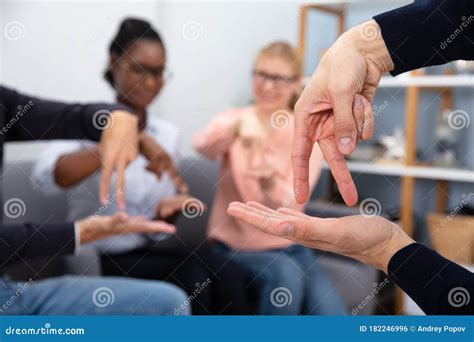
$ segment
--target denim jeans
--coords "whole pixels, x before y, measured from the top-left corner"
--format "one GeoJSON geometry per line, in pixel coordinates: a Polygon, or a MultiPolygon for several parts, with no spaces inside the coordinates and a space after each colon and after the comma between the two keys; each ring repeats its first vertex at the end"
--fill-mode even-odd
{"type": "Polygon", "coordinates": [[[256,283],[259,291],[258,308],[259,314],[270,315],[295,315],[302,314],[325,315],[346,315],[346,308],[336,290],[327,276],[323,267],[319,264],[316,256],[311,249],[298,245],[293,245],[287,248],[262,251],[233,251],[221,243],[214,247],[219,252],[224,254],[230,259],[242,265],[248,272],[249,284],[256,283]]]}
{"type": "Polygon", "coordinates": [[[182,305],[188,301],[185,293],[176,286],[164,282],[140,280],[130,280],[125,278],[103,277],[79,277],[66,276],[38,281],[16,282],[9,281],[6,277],[0,277],[0,315],[114,315],[118,314],[127,315],[171,315],[176,314],[185,315],[190,313],[190,307],[182,305]]]}

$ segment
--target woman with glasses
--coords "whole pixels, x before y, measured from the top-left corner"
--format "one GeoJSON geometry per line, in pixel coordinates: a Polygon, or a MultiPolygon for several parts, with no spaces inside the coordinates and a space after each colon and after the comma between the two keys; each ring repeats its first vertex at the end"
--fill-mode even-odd
{"type": "MultiPolygon", "coordinates": [[[[229,259],[238,262],[247,272],[247,287],[253,286],[258,289],[258,313],[263,314],[344,314],[346,309],[311,249],[295,244],[286,239],[269,235],[227,215],[227,206],[234,201],[258,201],[272,208],[285,207],[303,211],[303,206],[296,203],[292,194],[292,182],[291,151],[293,131],[293,108],[301,87],[302,70],[295,48],[284,42],[275,42],[262,49],[254,62],[253,79],[254,104],[244,108],[231,109],[217,116],[210,124],[195,135],[193,141],[195,148],[202,154],[211,159],[221,158],[220,185],[215,198],[208,228],[209,238],[215,242],[215,250],[229,259]]],[[[310,161],[312,173],[310,177],[313,186],[318,180],[322,162],[321,152],[316,145],[310,161]]]]}
{"type": "MultiPolygon", "coordinates": [[[[109,47],[110,60],[104,78],[114,88],[117,101],[133,109],[143,130],[140,139],[140,156],[130,164],[125,173],[126,211],[129,215],[145,216],[149,219],[172,221],[181,211],[183,205],[190,197],[187,193],[187,186],[180,178],[174,166],[178,159],[178,130],[173,124],[149,114],[148,107],[159,93],[169,75],[166,69],[166,51],[161,38],[149,23],[138,19],[127,19],[122,22],[118,33],[109,47]]],[[[238,272],[227,273],[227,268],[213,269],[214,258],[210,263],[205,252],[163,252],[155,244],[167,236],[161,234],[135,234],[103,240],[89,247],[89,251],[82,249],[85,254],[96,248],[100,254],[100,266],[104,275],[122,276],[170,281],[183,288],[190,295],[196,294],[197,284],[206,283],[206,287],[197,291],[199,295],[193,301],[192,314],[205,314],[214,312],[239,313],[245,305],[239,291],[235,291],[222,298],[222,303],[212,299],[216,290],[229,277],[231,282],[239,284],[238,272]]],[[[83,141],[52,143],[39,158],[34,170],[34,178],[45,192],[52,193],[67,189],[70,218],[75,219],[98,213],[103,216],[116,211],[115,201],[111,200],[106,207],[100,205],[97,195],[98,170],[101,158],[100,145],[83,141]]]]}

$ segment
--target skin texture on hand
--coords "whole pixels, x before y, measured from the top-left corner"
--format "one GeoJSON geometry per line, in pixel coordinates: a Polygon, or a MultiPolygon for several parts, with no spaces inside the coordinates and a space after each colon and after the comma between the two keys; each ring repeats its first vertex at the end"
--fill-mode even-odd
{"type": "Polygon", "coordinates": [[[146,166],[147,170],[156,174],[159,180],[163,172],[168,172],[176,187],[179,193],[188,193],[188,187],[184,181],[181,178],[173,163],[171,158],[163,148],[152,137],[145,133],[141,133],[139,147],[141,152],[150,163],[146,166]]]}
{"type": "Polygon", "coordinates": [[[318,143],[337,183],[341,194],[347,205],[354,205],[357,201],[357,192],[343,156],[351,153],[359,139],[368,140],[373,136],[374,118],[371,103],[383,72],[393,69],[393,63],[380,33],[380,29],[375,21],[371,20],[353,28],[342,35],[321,59],[320,63],[300,97],[295,107],[295,133],[293,143],[292,157],[294,176],[294,188],[296,200],[300,203],[307,201],[309,194],[308,171],[310,155],[314,144],[318,143]],[[361,100],[365,110],[357,110],[361,105],[361,100]],[[363,95],[361,99],[356,94],[363,95]]]}
{"type": "Polygon", "coordinates": [[[79,230],[81,244],[83,244],[113,236],[134,233],[162,233],[173,234],[177,231],[174,226],[162,221],[150,221],[143,216],[130,217],[124,213],[120,212],[112,216],[96,216],[94,215],[76,222],[76,226],[79,230]]]}
{"type": "Polygon", "coordinates": [[[284,208],[273,210],[256,202],[249,202],[245,204],[238,202],[232,202],[228,208],[228,214],[267,233],[285,238],[309,247],[344,255],[370,265],[387,273],[387,268],[390,260],[395,253],[402,248],[414,242],[411,238],[406,235],[400,227],[381,217],[348,216],[340,218],[329,218],[325,219],[309,216],[295,210],[284,208]]]}
{"type": "Polygon", "coordinates": [[[123,111],[114,111],[107,117],[108,121],[102,133],[99,146],[102,158],[102,166],[99,190],[99,198],[104,205],[107,202],[109,185],[111,181],[113,171],[117,172],[115,192],[116,190],[117,204],[119,209],[125,209],[124,191],[125,183],[125,170],[128,164],[136,158],[138,153],[138,118],[133,114],[123,111]]]}

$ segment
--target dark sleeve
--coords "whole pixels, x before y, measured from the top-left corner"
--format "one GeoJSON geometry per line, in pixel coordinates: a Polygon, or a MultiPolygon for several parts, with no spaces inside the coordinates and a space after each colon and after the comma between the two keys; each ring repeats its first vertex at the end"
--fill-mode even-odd
{"type": "Polygon", "coordinates": [[[382,35],[395,66],[392,75],[396,75],[408,71],[423,67],[443,64],[460,59],[469,60],[474,59],[474,0],[416,0],[414,3],[373,17],[381,28],[382,35]]]}
{"type": "Polygon", "coordinates": [[[75,249],[75,231],[73,223],[47,223],[39,225],[35,225],[30,223],[15,225],[6,225],[0,226],[0,267],[25,259],[50,256],[54,258],[59,255],[72,254],[75,249]]]}
{"type": "Polygon", "coordinates": [[[124,106],[99,103],[95,104],[69,104],[41,99],[19,93],[13,90],[0,86],[0,103],[2,107],[0,110],[4,112],[2,126],[0,134],[5,135],[7,141],[62,139],[86,139],[96,141],[100,139],[101,132],[106,122],[105,120],[110,111],[117,109],[130,110],[124,106]]]}
{"type": "Polygon", "coordinates": [[[446,259],[434,251],[418,243],[414,243],[402,249],[395,254],[390,261],[388,267],[389,277],[415,301],[426,314],[431,315],[470,315],[474,314],[474,274],[457,264],[446,259]]]}

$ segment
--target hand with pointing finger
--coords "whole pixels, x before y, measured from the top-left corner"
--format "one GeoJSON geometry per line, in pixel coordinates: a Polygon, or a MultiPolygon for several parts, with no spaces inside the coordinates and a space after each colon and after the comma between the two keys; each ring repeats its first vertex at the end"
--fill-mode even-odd
{"type": "Polygon", "coordinates": [[[304,203],[309,195],[308,171],[310,154],[314,145],[317,141],[337,183],[342,196],[347,205],[354,205],[357,201],[357,192],[343,156],[351,153],[359,139],[366,140],[372,138],[374,127],[374,116],[370,105],[383,72],[393,69],[393,63],[381,35],[377,33],[380,27],[372,20],[353,28],[343,34],[322,58],[320,63],[303,92],[295,107],[295,133],[293,143],[292,157],[294,176],[294,187],[296,199],[299,203],[304,203]],[[366,37],[369,31],[375,31],[374,36],[366,37]]]}
{"type": "Polygon", "coordinates": [[[99,146],[101,153],[101,175],[99,189],[99,194],[102,205],[107,202],[109,185],[111,181],[113,172],[116,171],[116,191],[117,205],[120,210],[125,208],[124,190],[125,184],[125,170],[129,163],[137,157],[138,151],[138,118],[134,115],[128,112],[120,110],[116,110],[111,113],[107,119],[108,121],[103,132],[102,132],[99,146]]]}

